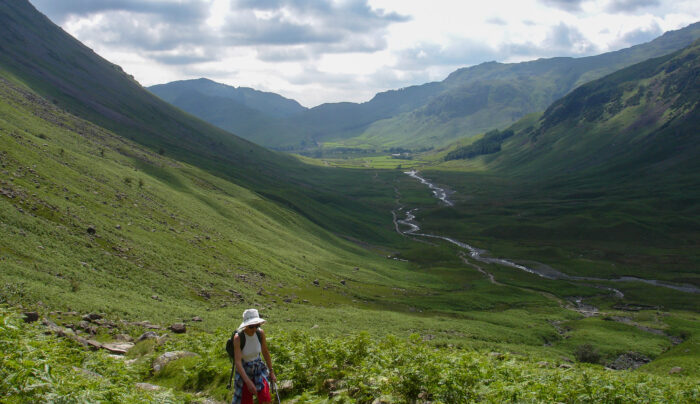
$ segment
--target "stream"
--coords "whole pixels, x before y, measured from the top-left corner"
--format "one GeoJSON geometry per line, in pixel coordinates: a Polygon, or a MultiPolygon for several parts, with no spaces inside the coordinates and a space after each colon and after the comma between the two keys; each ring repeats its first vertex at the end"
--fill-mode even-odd
{"type": "MultiPolygon", "coordinates": [[[[700,293],[700,288],[689,284],[678,285],[663,281],[645,279],[636,277],[626,276],[614,279],[609,279],[593,277],[574,276],[568,275],[546,265],[538,263],[537,268],[531,267],[516,263],[508,259],[487,257],[487,251],[449,237],[431,234],[421,233],[419,224],[417,223],[415,213],[419,208],[405,210],[405,219],[399,219],[396,214],[404,209],[400,208],[393,212],[396,229],[399,234],[439,239],[446,241],[468,251],[470,258],[483,263],[500,265],[524,271],[547,279],[560,280],[610,282],[641,282],[688,293],[700,293]],[[399,225],[406,226],[408,230],[401,230],[399,225]]],[[[433,195],[447,206],[454,206],[453,202],[448,199],[448,192],[444,189],[437,186],[419,175],[417,171],[413,170],[404,173],[429,187],[433,195]]],[[[619,299],[625,296],[619,289],[596,285],[587,285],[610,291],[619,299]]]]}

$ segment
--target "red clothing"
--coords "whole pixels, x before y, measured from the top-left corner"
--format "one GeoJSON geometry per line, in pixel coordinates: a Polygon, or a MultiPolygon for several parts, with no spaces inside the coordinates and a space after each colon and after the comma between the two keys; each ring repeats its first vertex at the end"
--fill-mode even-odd
{"type": "MultiPolygon", "coordinates": [[[[269,386],[267,380],[263,379],[263,383],[264,385],[262,390],[256,392],[257,394],[258,403],[266,403],[271,402],[271,396],[269,386]]],[[[241,404],[253,404],[253,398],[252,394],[244,383],[242,391],[241,404]]]]}

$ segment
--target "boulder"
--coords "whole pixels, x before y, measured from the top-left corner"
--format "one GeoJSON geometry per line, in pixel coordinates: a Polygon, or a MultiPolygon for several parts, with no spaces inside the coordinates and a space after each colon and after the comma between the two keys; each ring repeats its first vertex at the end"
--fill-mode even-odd
{"type": "Polygon", "coordinates": [[[90,313],[88,314],[87,314],[82,317],[82,320],[90,322],[101,319],[102,317],[102,315],[95,313],[90,313]]]}
{"type": "Polygon", "coordinates": [[[186,333],[186,325],[183,323],[174,323],[176,324],[172,324],[169,328],[172,332],[177,333],[186,333]]]}
{"type": "Polygon", "coordinates": [[[89,378],[92,378],[99,379],[103,377],[99,374],[93,371],[84,368],[80,368],[73,365],[72,369],[74,372],[79,373],[89,378]]]}
{"type": "Polygon", "coordinates": [[[154,372],[156,373],[163,369],[167,364],[171,362],[182,358],[189,357],[198,356],[196,353],[184,351],[174,351],[172,352],[167,352],[158,357],[153,363],[152,367],[154,372]]]}
{"type": "Polygon", "coordinates": [[[320,281],[317,279],[316,278],[313,282],[313,283],[315,286],[319,286],[320,285],[320,281]]]}
{"type": "Polygon", "coordinates": [[[99,342],[95,340],[89,339],[90,340],[86,340],[86,342],[87,346],[91,348],[93,350],[95,350],[103,348],[102,344],[99,342]]]}
{"type": "Polygon", "coordinates": [[[161,386],[159,386],[147,383],[136,383],[136,387],[143,390],[150,391],[156,391],[161,389],[161,386]]]}
{"type": "Polygon", "coordinates": [[[135,341],[138,342],[149,339],[158,339],[158,337],[159,337],[157,333],[153,331],[148,331],[144,333],[135,341]]]}
{"type": "Polygon", "coordinates": [[[192,318],[191,321],[196,322],[201,322],[204,320],[201,317],[197,316],[196,316],[192,318]]]}
{"type": "Polygon", "coordinates": [[[38,312],[24,312],[23,315],[24,316],[23,319],[26,323],[29,323],[38,321],[39,317],[39,316],[38,312]]]}
{"type": "Polygon", "coordinates": [[[681,373],[683,369],[681,367],[675,366],[677,367],[673,367],[669,370],[669,374],[676,374],[681,373]]]}
{"type": "Polygon", "coordinates": [[[293,389],[293,381],[291,380],[282,380],[277,383],[277,390],[280,392],[291,392],[293,389]]]}
{"type": "Polygon", "coordinates": [[[612,363],[608,364],[608,367],[616,370],[620,370],[635,369],[645,364],[651,362],[649,358],[636,352],[628,352],[622,354],[615,359],[612,363]]]}
{"type": "Polygon", "coordinates": [[[134,346],[134,344],[130,342],[119,342],[117,343],[108,343],[102,344],[102,347],[110,352],[117,354],[124,354],[130,349],[134,346]]]}
{"type": "Polygon", "coordinates": [[[133,337],[127,334],[119,334],[114,337],[116,339],[114,340],[125,342],[132,342],[134,341],[133,337]]]}
{"type": "Polygon", "coordinates": [[[91,225],[87,227],[87,233],[91,235],[95,235],[96,234],[96,230],[95,226],[91,225]]]}

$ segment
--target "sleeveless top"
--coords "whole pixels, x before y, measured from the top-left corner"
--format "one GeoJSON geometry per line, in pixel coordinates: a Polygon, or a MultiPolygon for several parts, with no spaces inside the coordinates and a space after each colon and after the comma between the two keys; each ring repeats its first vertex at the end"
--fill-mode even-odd
{"type": "Polygon", "coordinates": [[[253,360],[258,357],[261,352],[261,343],[256,332],[253,336],[245,335],[246,341],[244,348],[242,349],[241,356],[243,362],[248,362],[253,360]]]}

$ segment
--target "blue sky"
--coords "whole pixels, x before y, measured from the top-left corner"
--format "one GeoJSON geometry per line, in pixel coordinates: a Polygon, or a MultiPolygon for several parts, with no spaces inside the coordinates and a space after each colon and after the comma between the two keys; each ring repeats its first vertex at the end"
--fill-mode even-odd
{"type": "Polygon", "coordinates": [[[700,20],[700,2],[696,0],[499,0],[480,1],[462,0],[337,0],[331,1],[283,0],[30,0],[33,5],[65,30],[109,60],[121,66],[145,86],[177,80],[205,77],[227,84],[275,92],[297,100],[308,107],[328,102],[369,100],[376,92],[443,79],[455,69],[488,61],[516,62],[544,57],[593,55],[646,42],[669,30],[678,29],[700,20]]]}

